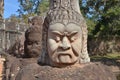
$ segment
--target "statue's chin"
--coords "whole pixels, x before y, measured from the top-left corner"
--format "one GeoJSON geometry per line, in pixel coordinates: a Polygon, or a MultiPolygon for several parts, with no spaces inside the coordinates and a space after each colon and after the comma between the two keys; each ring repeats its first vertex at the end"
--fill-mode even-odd
{"type": "Polygon", "coordinates": [[[71,63],[71,57],[68,55],[59,55],[58,58],[59,63],[71,63]]]}
{"type": "Polygon", "coordinates": [[[38,57],[39,55],[39,51],[37,50],[33,50],[29,51],[29,56],[32,57],[38,57]]]}

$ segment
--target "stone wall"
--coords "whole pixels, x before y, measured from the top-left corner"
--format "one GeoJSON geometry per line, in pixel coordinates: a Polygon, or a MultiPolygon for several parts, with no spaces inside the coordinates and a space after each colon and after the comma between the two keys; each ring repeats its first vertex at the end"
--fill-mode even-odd
{"type": "Polygon", "coordinates": [[[0,50],[1,48],[0,52],[2,50],[8,50],[10,46],[14,45],[15,41],[20,37],[18,36],[21,36],[23,32],[26,32],[24,31],[28,28],[27,24],[22,23],[18,24],[15,22],[5,20],[5,22],[1,24],[0,31],[0,50]]]}
{"type": "Polygon", "coordinates": [[[4,0],[0,0],[0,19],[4,18],[3,17],[4,7],[4,0]]]}

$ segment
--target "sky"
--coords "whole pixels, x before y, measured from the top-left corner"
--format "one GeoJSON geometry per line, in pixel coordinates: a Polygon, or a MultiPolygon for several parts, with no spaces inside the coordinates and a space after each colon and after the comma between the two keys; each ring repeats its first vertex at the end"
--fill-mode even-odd
{"type": "Polygon", "coordinates": [[[18,0],[4,0],[4,18],[7,18],[11,16],[11,14],[15,14],[18,15],[18,13],[16,12],[18,8],[19,10],[19,5],[18,0]]]}

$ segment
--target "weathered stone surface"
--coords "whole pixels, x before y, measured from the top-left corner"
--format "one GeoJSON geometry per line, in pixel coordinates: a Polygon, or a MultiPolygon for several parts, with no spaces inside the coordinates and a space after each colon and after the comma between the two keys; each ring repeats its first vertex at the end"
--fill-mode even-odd
{"type": "Polygon", "coordinates": [[[24,67],[28,65],[33,63],[37,63],[37,58],[18,58],[20,59],[16,59],[12,64],[10,68],[9,79],[7,80],[15,80],[15,78],[19,71],[20,70],[24,67]]]}
{"type": "MultiPolygon", "coordinates": [[[[6,80],[15,80],[15,78],[20,69],[24,68],[23,67],[33,63],[37,63],[37,58],[39,57],[41,48],[41,39],[42,39],[40,35],[41,35],[42,29],[42,23],[40,24],[37,23],[33,25],[29,28],[28,29],[25,33],[25,39],[24,46],[21,47],[24,47],[24,55],[20,57],[22,58],[17,58],[10,55],[7,55],[6,59],[7,59],[5,67],[6,67],[5,76],[6,76],[6,80]]],[[[37,18],[37,20],[35,16],[35,18],[33,17],[35,21],[33,23],[39,19],[39,20],[43,20],[40,18],[41,19],[37,18]]]]}
{"type": "Polygon", "coordinates": [[[7,51],[9,54],[15,57],[19,58],[23,57],[24,53],[24,45],[25,37],[23,32],[22,35],[18,37],[18,38],[15,42],[7,51]]]}
{"type": "Polygon", "coordinates": [[[32,24],[30,28],[25,32],[25,36],[24,49],[24,55],[25,53],[24,57],[26,58],[37,57],[40,55],[41,47],[42,41],[41,43],[42,39],[42,18],[38,16],[34,16],[36,17],[33,17],[31,21],[32,21],[31,24],[32,24]]]}
{"type": "Polygon", "coordinates": [[[87,26],[85,21],[83,17],[80,12],[78,4],[79,1],[77,0],[50,0],[50,9],[48,12],[46,17],[44,21],[42,39],[42,52],[40,56],[39,62],[44,64],[48,64],[48,65],[60,67],[77,64],[85,63],[90,62],[90,60],[87,49],[87,26]]]}
{"type": "Polygon", "coordinates": [[[4,69],[4,64],[5,58],[2,58],[0,54],[0,80],[2,80],[4,73],[3,75],[4,69]]]}
{"type": "MultiPolygon", "coordinates": [[[[87,48],[87,26],[83,17],[80,13],[79,9],[75,5],[76,4],[78,4],[78,0],[77,1],[73,0],[50,0],[50,2],[54,5],[51,5],[50,10],[49,10],[44,22],[43,30],[42,35],[42,52],[40,55],[39,64],[35,63],[22,67],[22,69],[20,70],[15,78],[15,80],[116,80],[115,76],[111,73],[111,72],[105,65],[98,63],[90,63],[90,59],[88,55],[87,48]],[[60,68],[57,67],[62,67],[60,68]]],[[[34,46],[38,47],[39,43],[37,45],[36,42],[36,37],[32,35],[35,33],[32,33],[31,36],[27,35],[24,36],[28,39],[24,42],[27,43],[26,50],[27,55],[26,57],[32,57],[34,53],[34,50],[31,52],[27,52],[28,51],[32,50],[30,49],[38,49],[34,47],[34,46]],[[33,40],[34,38],[35,40],[35,41],[33,40]]],[[[36,23],[33,22],[32,25],[35,27],[37,27],[36,23]]],[[[39,51],[40,50],[35,51],[35,53],[38,53],[39,51]]],[[[29,34],[29,29],[28,32],[29,34]]]]}
{"type": "Polygon", "coordinates": [[[92,63],[80,65],[76,65],[63,68],[59,68],[47,66],[41,66],[37,64],[33,63],[35,64],[30,64],[30,65],[23,68],[19,73],[16,78],[16,80],[116,80],[115,76],[113,75],[109,69],[109,68],[104,65],[100,63],[92,63]]]}
{"type": "Polygon", "coordinates": [[[4,0],[0,0],[0,19],[4,18],[3,17],[4,7],[3,9],[4,5],[4,0]]]}

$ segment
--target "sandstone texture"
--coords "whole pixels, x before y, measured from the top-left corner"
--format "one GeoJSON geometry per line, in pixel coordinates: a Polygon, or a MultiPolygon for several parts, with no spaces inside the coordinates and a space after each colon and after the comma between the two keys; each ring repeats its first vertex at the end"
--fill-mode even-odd
{"type": "Polygon", "coordinates": [[[108,67],[100,63],[92,63],[80,65],[71,66],[63,68],[59,68],[47,66],[41,66],[37,64],[33,63],[35,64],[31,64],[23,68],[18,74],[16,78],[16,80],[116,80],[116,78],[112,73],[108,67]]]}
{"type": "Polygon", "coordinates": [[[4,63],[5,59],[0,57],[0,80],[2,80],[3,75],[4,63]]]}

